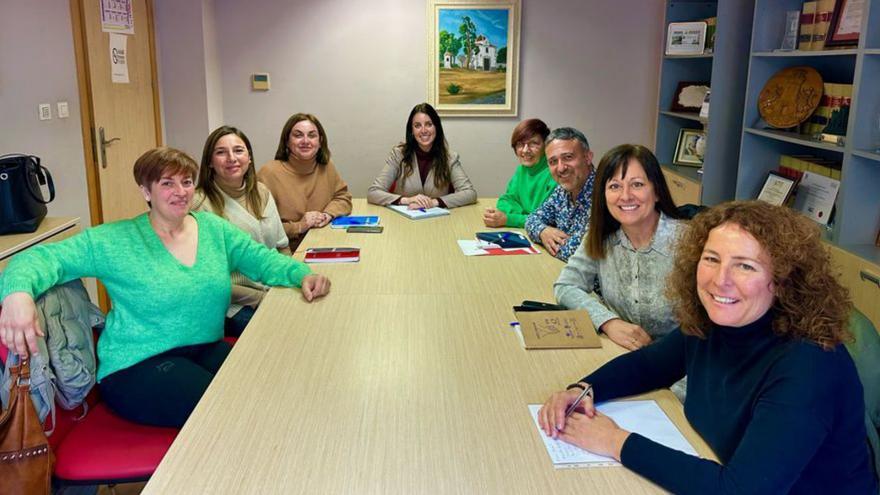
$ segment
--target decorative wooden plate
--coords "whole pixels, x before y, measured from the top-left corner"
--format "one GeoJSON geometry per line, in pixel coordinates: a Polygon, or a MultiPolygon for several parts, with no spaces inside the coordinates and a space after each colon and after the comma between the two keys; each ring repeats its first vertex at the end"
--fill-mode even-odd
{"type": "Polygon", "coordinates": [[[778,128],[788,128],[793,127],[807,120],[819,105],[823,92],[823,81],[817,70],[808,66],[784,68],[772,76],[759,94],[758,103],[760,115],[769,125],[778,128]]]}

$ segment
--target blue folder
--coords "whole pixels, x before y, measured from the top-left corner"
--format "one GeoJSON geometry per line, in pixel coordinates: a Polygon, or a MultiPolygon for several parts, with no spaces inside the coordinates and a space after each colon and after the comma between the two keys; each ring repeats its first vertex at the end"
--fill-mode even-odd
{"type": "Polygon", "coordinates": [[[331,228],[346,228],[352,226],[372,226],[379,225],[379,216],[344,216],[335,218],[331,223],[331,228]]]}

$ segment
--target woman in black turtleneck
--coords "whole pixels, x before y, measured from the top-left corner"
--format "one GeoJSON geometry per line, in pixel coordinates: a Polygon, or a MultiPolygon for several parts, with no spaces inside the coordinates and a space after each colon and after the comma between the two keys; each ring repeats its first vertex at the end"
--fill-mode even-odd
{"type": "Polygon", "coordinates": [[[755,201],[725,203],[699,215],[689,224],[679,243],[667,291],[682,327],[649,346],[613,360],[562,392],[551,395],[538,416],[545,433],[591,451],[618,459],[626,467],[675,493],[771,493],[878,493],[866,439],[863,391],[854,364],[841,342],[851,337],[845,327],[851,306],[845,289],[835,279],[816,227],[808,219],[786,208],[755,201]],[[675,451],[617,426],[613,421],[595,410],[592,404],[670,386],[687,374],[686,417],[719,458],[721,464],[675,451]],[[585,399],[582,409],[565,419],[564,411],[589,383],[596,395],[585,399]]]}
{"type": "Polygon", "coordinates": [[[385,206],[390,204],[407,205],[411,209],[438,207],[451,208],[476,203],[477,194],[462,166],[457,153],[448,149],[440,117],[432,106],[422,102],[412,109],[406,124],[405,141],[393,148],[383,169],[368,189],[367,199],[369,203],[385,206]]]}

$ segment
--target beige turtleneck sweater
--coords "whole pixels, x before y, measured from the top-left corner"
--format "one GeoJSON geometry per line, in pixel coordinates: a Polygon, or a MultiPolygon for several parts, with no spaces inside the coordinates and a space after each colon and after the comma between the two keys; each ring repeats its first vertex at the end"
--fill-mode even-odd
{"type": "Polygon", "coordinates": [[[273,160],[263,165],[258,171],[258,179],[267,186],[275,199],[281,219],[292,246],[296,245],[309,228],[302,219],[306,211],[317,211],[326,213],[334,217],[349,215],[352,209],[351,196],[347,185],[342,179],[331,160],[325,165],[300,162],[291,156],[287,162],[273,160]]]}

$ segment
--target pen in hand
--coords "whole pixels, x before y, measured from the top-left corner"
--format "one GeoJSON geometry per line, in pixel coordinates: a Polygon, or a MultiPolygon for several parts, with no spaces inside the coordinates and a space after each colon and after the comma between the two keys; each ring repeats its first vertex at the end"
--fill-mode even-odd
{"type": "MultiPolygon", "coordinates": [[[[578,406],[586,396],[591,395],[592,387],[591,385],[588,385],[581,393],[576,399],[576,400],[569,405],[565,412],[564,418],[567,419],[571,414],[578,406]]],[[[561,432],[561,429],[557,424],[556,430],[561,432]]]]}

